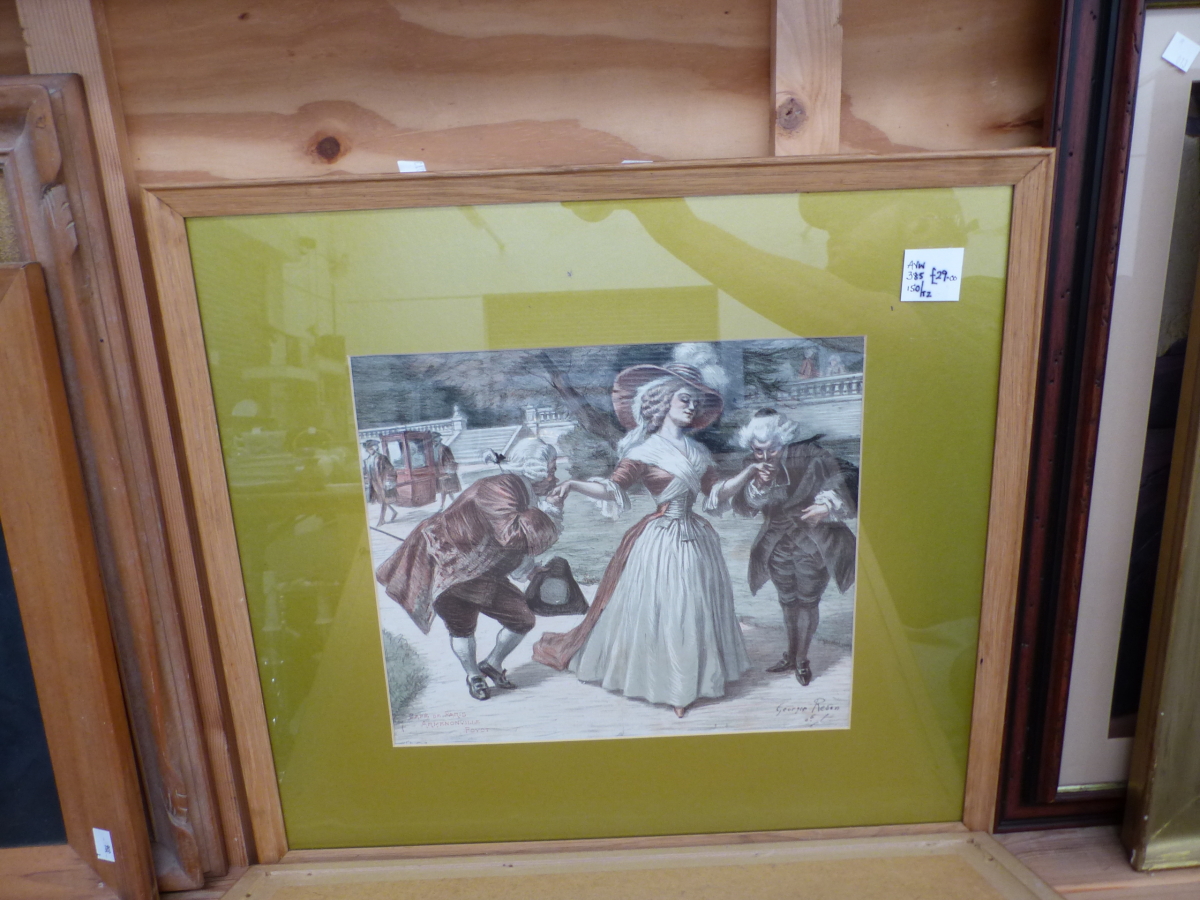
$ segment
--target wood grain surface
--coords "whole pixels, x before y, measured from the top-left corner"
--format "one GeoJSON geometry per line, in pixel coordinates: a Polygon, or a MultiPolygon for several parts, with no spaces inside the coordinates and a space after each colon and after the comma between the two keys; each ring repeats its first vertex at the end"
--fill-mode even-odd
{"type": "Polygon", "coordinates": [[[5,464],[0,482],[0,512],[69,844],[76,854],[125,900],[151,900],[155,893],[151,852],[93,533],[44,284],[38,266],[10,266],[0,269],[0,417],[6,424],[5,464]],[[97,826],[110,832],[116,862],[98,859],[92,833],[97,826]]]}
{"type": "MultiPolygon", "coordinates": [[[[207,0],[106,0],[104,7],[134,169],[142,184],[191,183],[213,180],[396,172],[396,159],[421,159],[433,171],[654,160],[759,157],[771,153],[771,0],[658,0],[654,3],[605,0],[440,3],[433,0],[347,0],[331,5],[302,0],[207,0]]],[[[1055,11],[1037,0],[843,0],[842,13],[841,149],[852,152],[1005,148],[1037,144],[1052,65],[1055,11]]]]}
{"type": "Polygon", "coordinates": [[[0,75],[12,75],[27,74],[29,70],[26,55],[26,49],[21,29],[15,0],[0,0],[0,75]]]}
{"type": "Polygon", "coordinates": [[[8,900],[117,900],[117,894],[99,878],[68,844],[0,849],[0,896],[8,900]]]}
{"type": "Polygon", "coordinates": [[[1052,197],[1053,157],[1048,155],[1014,190],[991,499],[966,791],[963,822],[971,830],[990,831],[994,826],[999,787],[1013,635],[1021,568],[1021,555],[1035,393],[1038,375],[1047,244],[1052,197]]]}
{"type": "Polygon", "coordinates": [[[86,110],[78,96],[74,116],[80,205],[88,209],[88,232],[81,236],[80,249],[104,263],[105,270],[90,280],[98,293],[93,307],[107,319],[106,353],[111,362],[94,381],[113,396],[109,405],[123,448],[101,455],[125,467],[135,489],[130,512],[135,524],[110,526],[111,540],[135,542],[136,563],[146,568],[150,589],[126,588],[141,625],[122,652],[123,663],[137,654],[143,673],[129,683],[143,685],[150,696],[132,702],[136,713],[146,706],[156,733],[142,760],[159,757],[162,774],[148,779],[163,786],[150,799],[157,841],[172,852],[158,855],[164,889],[200,885],[204,874],[224,873],[228,865],[244,865],[249,858],[237,767],[227,735],[228,714],[209,622],[203,608],[191,532],[166,405],[142,262],[144,233],[128,197],[137,190],[125,137],[122,107],[111,72],[102,4],[85,0],[18,0],[32,72],[79,72],[86,86],[86,110]]]}
{"type": "Polygon", "coordinates": [[[130,340],[81,82],[75,76],[51,75],[0,78],[5,104],[5,179],[21,249],[18,258],[38,261],[43,267],[62,359],[68,399],[80,452],[90,514],[96,524],[101,571],[110,608],[124,684],[130,689],[129,709],[143,773],[158,859],[169,885],[199,884],[203,878],[195,839],[211,806],[200,726],[195,715],[190,664],[173,596],[171,564],[163,541],[154,468],[142,421],[142,392],[130,359],[130,340]]]}
{"type": "Polygon", "coordinates": [[[311,211],[530,202],[543,200],[632,199],[659,196],[701,196],[709,194],[857,190],[1015,184],[1040,165],[1050,151],[1031,148],[1000,153],[988,151],[918,155],[805,157],[803,167],[788,158],[730,161],[677,162],[639,166],[595,166],[534,170],[371,176],[338,179],[270,180],[232,184],[215,183],[185,186],[149,186],[147,190],[184,217],[311,211]]]}
{"type": "Polygon", "coordinates": [[[164,346],[169,360],[175,403],[206,590],[220,650],[232,724],[225,739],[235,743],[258,862],[275,862],[288,850],[249,619],[215,414],[184,219],[151,194],[145,195],[145,216],[153,253],[155,284],[161,307],[164,346]]]}
{"type": "Polygon", "coordinates": [[[671,896],[716,900],[733,897],[762,900],[786,896],[885,900],[1056,900],[1056,893],[986,834],[955,833],[917,837],[886,837],[707,846],[703,848],[633,849],[624,851],[555,853],[502,858],[461,854],[441,859],[325,863],[252,867],[230,892],[242,900],[297,900],[334,896],[348,900],[432,900],[445,897],[538,900],[562,897],[596,900],[618,897],[641,900],[671,896]]]}
{"type": "Polygon", "coordinates": [[[841,0],[776,0],[772,20],[771,67],[774,110],[772,126],[773,149],[775,156],[829,154],[838,152],[841,111],[842,56],[841,0]]]}
{"type": "Polygon", "coordinates": [[[321,850],[291,850],[281,859],[284,864],[309,865],[325,863],[399,859],[424,859],[468,855],[519,855],[561,852],[618,851],[758,844],[788,841],[806,841],[928,835],[966,834],[967,828],[960,822],[777,831],[544,841],[424,845],[400,847],[344,848],[321,850]]]}
{"type": "Polygon", "coordinates": [[[1192,900],[1200,895],[1200,869],[1153,872],[1137,872],[1129,864],[1128,857],[1119,840],[1116,826],[1056,829],[997,835],[997,841],[1059,893],[1068,898],[1077,896],[1082,900],[1192,900]]]}

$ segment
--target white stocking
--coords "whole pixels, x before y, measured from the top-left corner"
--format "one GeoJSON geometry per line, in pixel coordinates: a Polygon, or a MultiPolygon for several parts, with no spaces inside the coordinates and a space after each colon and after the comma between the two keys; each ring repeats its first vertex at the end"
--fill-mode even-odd
{"type": "Polygon", "coordinates": [[[524,637],[524,633],[517,633],[502,627],[498,633],[494,648],[488,656],[486,662],[498,671],[503,671],[503,661],[516,647],[524,637]]]}
{"type": "Polygon", "coordinates": [[[467,675],[482,677],[476,658],[476,644],[474,636],[464,637],[451,636],[450,642],[453,653],[458,659],[467,675]]]}

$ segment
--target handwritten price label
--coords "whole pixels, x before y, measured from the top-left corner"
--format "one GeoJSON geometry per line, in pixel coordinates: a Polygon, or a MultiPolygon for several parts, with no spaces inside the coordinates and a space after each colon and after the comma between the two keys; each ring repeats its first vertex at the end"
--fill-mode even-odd
{"type": "Polygon", "coordinates": [[[92,828],[97,859],[109,862],[115,862],[115,854],[111,834],[109,830],[97,828],[92,828]]]}
{"type": "Polygon", "coordinates": [[[959,300],[964,248],[929,248],[925,249],[909,249],[905,251],[900,300],[905,301],[950,302],[959,300]]]}

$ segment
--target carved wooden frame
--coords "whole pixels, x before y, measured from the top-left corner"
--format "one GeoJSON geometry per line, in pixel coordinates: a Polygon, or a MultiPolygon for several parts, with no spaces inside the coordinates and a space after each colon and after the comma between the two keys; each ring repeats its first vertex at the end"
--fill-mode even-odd
{"type": "Polygon", "coordinates": [[[1008,152],[664,164],[640,167],[575,167],[567,169],[248,183],[146,189],[143,208],[157,297],[177,440],[196,524],[205,594],[220,648],[259,862],[275,862],[288,852],[230,509],[186,233],[186,217],[554,200],[613,199],[786,191],[1013,185],[1014,194],[999,412],[975,696],[963,821],[969,829],[990,830],[995,817],[1025,499],[1041,319],[1053,151],[1034,149],[1008,152]]]}
{"type": "Polygon", "coordinates": [[[239,821],[242,805],[235,780],[213,778],[227,754],[217,661],[211,657],[204,622],[185,622],[187,607],[179,602],[194,579],[189,535],[164,526],[173,505],[181,506],[177,476],[159,477],[175,468],[169,440],[153,440],[155,427],[169,435],[164,412],[153,418],[154,398],[146,392],[159,382],[152,344],[135,328],[138,308],[128,306],[119,285],[82,82],[77,76],[17,76],[0,78],[0,162],[14,233],[10,261],[37,261],[43,269],[85,491],[137,757],[159,887],[167,891],[191,888],[248,860],[239,821]]]}

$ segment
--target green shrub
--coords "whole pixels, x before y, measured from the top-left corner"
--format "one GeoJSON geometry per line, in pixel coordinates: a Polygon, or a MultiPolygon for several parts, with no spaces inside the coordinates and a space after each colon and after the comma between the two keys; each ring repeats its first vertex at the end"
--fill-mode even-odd
{"type": "Polygon", "coordinates": [[[383,630],[382,632],[385,666],[388,684],[390,709],[394,728],[403,721],[407,708],[428,683],[429,675],[422,660],[412,647],[402,636],[383,630]]]}

